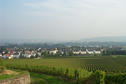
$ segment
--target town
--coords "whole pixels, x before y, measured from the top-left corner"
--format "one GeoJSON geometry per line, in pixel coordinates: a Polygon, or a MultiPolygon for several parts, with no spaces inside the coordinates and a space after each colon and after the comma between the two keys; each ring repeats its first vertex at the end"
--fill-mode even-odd
{"type": "Polygon", "coordinates": [[[49,56],[67,56],[82,55],[100,55],[103,50],[104,49],[96,48],[75,48],[69,47],[71,48],[38,48],[34,49],[30,48],[0,48],[0,58],[8,59],[17,58],[39,58],[49,56]]]}
{"type": "Polygon", "coordinates": [[[115,47],[111,48],[109,47],[105,48],[97,47],[72,47],[56,48],[16,48],[18,47],[12,48],[5,48],[1,47],[0,50],[0,58],[5,59],[9,59],[16,58],[14,59],[23,58],[36,58],[40,59],[38,58],[48,57],[59,56],[57,57],[66,56],[98,56],[107,55],[111,55],[113,54],[122,55],[120,54],[125,55],[126,53],[126,52],[123,48],[119,47],[115,47]]]}

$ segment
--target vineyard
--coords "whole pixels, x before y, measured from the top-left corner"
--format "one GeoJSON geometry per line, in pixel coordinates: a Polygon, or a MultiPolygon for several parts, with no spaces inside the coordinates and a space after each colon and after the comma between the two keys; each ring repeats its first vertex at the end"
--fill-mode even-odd
{"type": "Polygon", "coordinates": [[[82,82],[84,82],[88,84],[89,80],[92,81],[93,84],[126,84],[126,57],[124,56],[113,56],[95,57],[91,56],[89,57],[72,57],[64,58],[66,57],[58,58],[52,58],[34,59],[19,59],[5,60],[1,59],[0,61],[0,65],[5,66],[8,68],[18,69],[27,70],[33,72],[43,73],[53,75],[60,76],[64,78],[66,78],[70,80],[76,80],[76,81],[78,84],[82,82]]]}

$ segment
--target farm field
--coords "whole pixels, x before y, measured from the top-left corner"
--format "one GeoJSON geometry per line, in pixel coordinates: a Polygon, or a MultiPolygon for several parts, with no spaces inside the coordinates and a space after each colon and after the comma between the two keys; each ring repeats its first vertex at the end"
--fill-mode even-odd
{"type": "Polygon", "coordinates": [[[41,66],[56,67],[63,68],[61,67],[68,68],[72,68],[76,69],[80,68],[81,69],[85,69],[89,71],[93,71],[100,70],[107,72],[126,72],[126,57],[124,56],[109,56],[111,57],[106,56],[102,57],[98,56],[100,57],[96,57],[90,56],[92,57],[70,57],[64,58],[66,57],[58,58],[59,57],[53,58],[37,59],[19,59],[5,60],[1,60],[1,63],[0,64],[3,65],[8,65],[12,66],[10,65],[18,66],[16,65],[21,66],[21,65],[24,66],[30,65],[33,66],[39,66],[37,67],[41,66]]]}
{"type": "MultiPolygon", "coordinates": [[[[88,79],[94,83],[88,83],[86,84],[105,84],[103,83],[98,83],[93,81],[99,79],[94,79],[98,77],[95,77],[98,73],[95,72],[97,71],[104,71],[100,73],[103,74],[103,77],[107,83],[108,84],[120,84],[120,81],[123,83],[126,79],[125,76],[126,78],[126,57],[124,56],[95,56],[85,57],[87,56],[76,57],[72,56],[74,57],[53,57],[49,58],[35,59],[10,59],[12,60],[2,59],[0,61],[0,65],[2,66],[6,66],[7,68],[14,69],[26,70],[30,72],[35,72],[40,73],[42,74],[39,76],[33,73],[31,73],[32,79],[34,79],[39,80],[35,82],[39,82],[40,81],[45,83],[46,84],[48,79],[43,79],[43,77],[48,78],[48,76],[42,75],[43,74],[45,74],[55,76],[60,76],[69,80],[77,80],[81,81],[80,83],[87,80],[87,82],[88,82],[88,79]],[[114,83],[115,79],[120,79],[117,81],[116,82],[118,83],[114,83]],[[106,74],[106,79],[104,76],[104,73],[103,72],[107,73],[106,74]],[[95,73],[97,74],[96,75],[92,75],[95,73]],[[112,78],[111,79],[111,80],[108,79],[112,78]],[[38,78],[40,77],[41,79],[38,78]],[[90,78],[91,76],[91,80],[90,78]],[[123,78],[120,78],[121,77],[123,78]]],[[[62,83],[60,84],[68,84],[62,81],[61,81],[62,83]]],[[[54,79],[58,80],[55,77],[54,78],[54,79]]],[[[49,81],[51,80],[50,78],[49,81]]],[[[34,82],[33,83],[31,84],[34,84],[34,82]]],[[[53,77],[51,78],[53,79],[53,77]]],[[[51,84],[50,82],[49,84],[51,84]]]]}

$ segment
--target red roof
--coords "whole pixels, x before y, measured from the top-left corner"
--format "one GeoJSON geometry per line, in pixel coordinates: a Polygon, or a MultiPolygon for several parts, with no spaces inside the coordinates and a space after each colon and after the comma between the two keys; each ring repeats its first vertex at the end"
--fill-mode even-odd
{"type": "Polygon", "coordinates": [[[10,55],[11,54],[7,54],[5,55],[9,57],[10,55]]]}

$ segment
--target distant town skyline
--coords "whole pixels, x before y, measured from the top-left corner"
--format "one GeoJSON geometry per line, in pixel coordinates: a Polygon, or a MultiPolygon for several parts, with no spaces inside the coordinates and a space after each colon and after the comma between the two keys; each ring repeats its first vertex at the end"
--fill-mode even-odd
{"type": "Polygon", "coordinates": [[[3,39],[40,39],[61,40],[77,40],[81,39],[97,37],[112,36],[126,36],[126,23],[125,25],[126,19],[126,1],[124,0],[0,0],[0,38],[3,39]]]}

